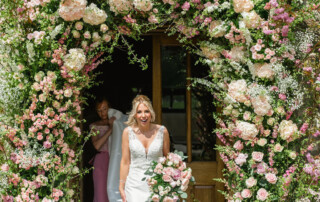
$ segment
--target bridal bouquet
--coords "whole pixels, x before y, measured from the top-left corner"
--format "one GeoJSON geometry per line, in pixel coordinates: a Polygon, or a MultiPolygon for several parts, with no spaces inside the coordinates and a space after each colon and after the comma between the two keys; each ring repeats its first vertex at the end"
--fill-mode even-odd
{"type": "Polygon", "coordinates": [[[195,182],[193,177],[191,168],[187,168],[185,162],[183,162],[184,158],[183,153],[175,151],[175,153],[170,153],[165,157],[160,157],[157,162],[153,161],[149,170],[144,174],[152,176],[146,179],[152,193],[150,197],[152,201],[169,202],[173,201],[175,202],[179,200],[179,196],[182,198],[187,198],[186,190],[187,190],[189,182],[195,182]]]}

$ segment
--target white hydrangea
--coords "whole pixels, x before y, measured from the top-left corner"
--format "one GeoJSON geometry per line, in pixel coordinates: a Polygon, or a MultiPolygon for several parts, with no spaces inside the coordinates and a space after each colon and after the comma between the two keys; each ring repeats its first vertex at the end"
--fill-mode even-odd
{"type": "Polygon", "coordinates": [[[240,80],[232,81],[228,86],[228,94],[237,101],[239,102],[243,102],[247,101],[246,93],[247,89],[247,85],[245,80],[244,79],[240,80]]]}
{"type": "Polygon", "coordinates": [[[85,10],[87,3],[87,1],[85,0],[65,0],[61,2],[61,3],[58,11],[61,18],[62,18],[66,21],[70,21],[79,20],[84,16],[85,10]]]}
{"type": "Polygon", "coordinates": [[[120,14],[124,14],[131,10],[132,8],[133,10],[133,6],[132,1],[128,0],[109,0],[110,10],[117,14],[120,13],[120,14]]]}
{"type": "Polygon", "coordinates": [[[258,115],[263,116],[267,114],[272,110],[272,106],[270,105],[268,101],[268,97],[263,95],[259,95],[259,96],[251,98],[251,102],[254,109],[254,112],[258,115]]]}
{"type": "Polygon", "coordinates": [[[83,21],[89,24],[94,25],[98,25],[104,23],[106,21],[107,15],[105,11],[100,9],[95,5],[97,4],[91,3],[90,6],[85,9],[85,12],[83,17],[83,21]]]}
{"type": "Polygon", "coordinates": [[[236,124],[237,130],[238,128],[241,132],[241,138],[244,140],[251,140],[257,136],[258,135],[258,131],[255,125],[247,122],[241,121],[237,121],[236,124]]]}
{"type": "Polygon", "coordinates": [[[148,0],[134,0],[133,3],[133,4],[137,10],[143,11],[146,12],[151,10],[153,6],[153,5],[152,1],[148,0]]]}
{"type": "Polygon", "coordinates": [[[294,124],[291,120],[287,121],[289,120],[282,120],[282,122],[280,123],[278,131],[279,131],[280,135],[280,137],[284,140],[285,140],[289,141],[293,139],[295,134],[298,130],[298,128],[296,124],[294,124]]]}
{"type": "Polygon", "coordinates": [[[69,50],[69,54],[66,55],[64,59],[64,64],[69,70],[80,71],[84,66],[86,62],[86,57],[83,50],[82,49],[74,48],[76,49],[71,49],[69,50]]]}

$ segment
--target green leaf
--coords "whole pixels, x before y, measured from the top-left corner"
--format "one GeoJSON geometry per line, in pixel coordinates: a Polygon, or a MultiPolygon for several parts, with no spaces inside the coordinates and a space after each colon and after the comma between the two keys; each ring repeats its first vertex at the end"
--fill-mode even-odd
{"type": "Polygon", "coordinates": [[[187,192],[186,194],[185,192],[181,194],[180,197],[184,199],[186,199],[188,195],[187,196],[187,192]]]}

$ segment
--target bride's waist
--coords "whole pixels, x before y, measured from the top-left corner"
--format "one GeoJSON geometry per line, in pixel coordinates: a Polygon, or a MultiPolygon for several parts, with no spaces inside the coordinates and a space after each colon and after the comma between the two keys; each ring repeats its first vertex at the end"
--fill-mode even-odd
{"type": "Polygon", "coordinates": [[[130,165],[129,172],[129,173],[140,174],[144,174],[150,167],[149,163],[148,165],[130,165]]]}

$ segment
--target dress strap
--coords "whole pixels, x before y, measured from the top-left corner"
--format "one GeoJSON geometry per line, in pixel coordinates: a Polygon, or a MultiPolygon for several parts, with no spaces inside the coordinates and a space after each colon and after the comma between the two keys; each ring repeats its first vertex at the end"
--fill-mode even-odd
{"type": "Polygon", "coordinates": [[[165,128],[162,124],[158,130],[158,134],[159,133],[157,136],[159,138],[163,139],[163,133],[165,128]]]}

